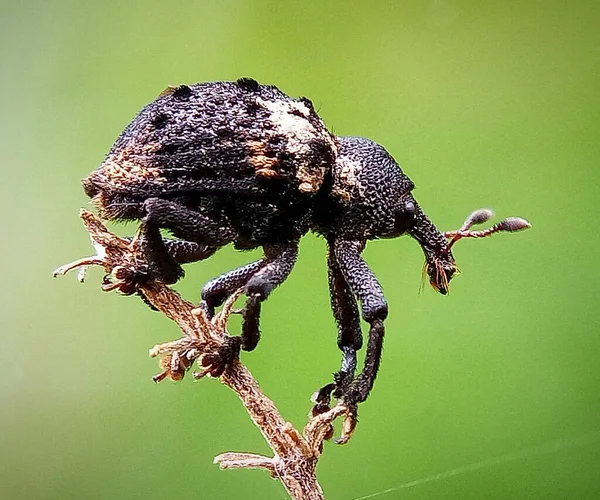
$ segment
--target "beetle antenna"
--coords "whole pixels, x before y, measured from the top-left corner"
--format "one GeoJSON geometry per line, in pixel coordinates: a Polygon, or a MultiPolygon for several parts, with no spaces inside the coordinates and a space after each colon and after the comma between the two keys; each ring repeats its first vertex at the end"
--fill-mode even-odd
{"type": "Polygon", "coordinates": [[[471,230],[471,226],[487,222],[494,214],[490,209],[485,208],[474,211],[470,214],[462,225],[458,230],[445,232],[444,235],[450,240],[447,247],[447,252],[459,240],[463,238],[483,238],[499,232],[515,232],[524,230],[530,228],[531,224],[525,219],[518,217],[510,217],[505,219],[500,222],[495,224],[489,228],[481,230],[471,230]]]}

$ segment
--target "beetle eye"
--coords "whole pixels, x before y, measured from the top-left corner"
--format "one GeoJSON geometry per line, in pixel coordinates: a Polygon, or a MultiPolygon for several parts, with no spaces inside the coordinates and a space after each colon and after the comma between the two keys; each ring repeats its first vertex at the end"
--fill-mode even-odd
{"type": "Polygon", "coordinates": [[[404,209],[407,214],[413,216],[416,214],[416,207],[413,201],[406,201],[404,204],[404,209]]]}

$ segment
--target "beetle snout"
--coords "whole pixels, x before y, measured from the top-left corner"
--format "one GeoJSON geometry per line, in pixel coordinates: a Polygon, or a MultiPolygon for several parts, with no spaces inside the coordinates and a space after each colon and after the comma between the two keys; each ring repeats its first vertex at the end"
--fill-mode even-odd
{"type": "Polygon", "coordinates": [[[457,274],[458,270],[452,255],[449,253],[442,256],[434,255],[428,255],[426,258],[425,269],[428,275],[431,286],[438,292],[443,295],[447,294],[449,290],[449,281],[457,274]]]}

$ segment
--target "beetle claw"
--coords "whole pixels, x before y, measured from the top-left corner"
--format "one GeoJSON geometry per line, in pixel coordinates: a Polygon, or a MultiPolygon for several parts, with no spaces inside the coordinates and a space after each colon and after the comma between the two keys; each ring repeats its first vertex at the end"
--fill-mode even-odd
{"type": "Polygon", "coordinates": [[[323,387],[318,390],[312,395],[311,400],[314,404],[311,410],[311,417],[327,412],[331,409],[331,396],[336,387],[335,383],[330,383],[323,387]]]}

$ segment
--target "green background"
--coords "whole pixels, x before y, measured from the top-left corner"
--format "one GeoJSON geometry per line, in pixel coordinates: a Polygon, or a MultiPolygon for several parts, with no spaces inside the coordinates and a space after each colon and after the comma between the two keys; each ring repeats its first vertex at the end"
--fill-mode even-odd
{"type": "MultiPolygon", "coordinates": [[[[373,394],[362,407],[356,435],[347,446],[327,445],[317,472],[328,499],[352,499],[380,492],[380,498],[427,499],[588,499],[600,497],[600,384],[598,191],[600,151],[600,9],[595,1],[418,1],[376,2],[184,1],[3,2],[0,10],[1,89],[2,317],[0,361],[0,498],[109,498],[285,498],[284,490],[263,471],[220,472],[211,459],[224,451],[269,451],[233,393],[213,381],[152,384],[158,365],[146,356],[149,346],[178,337],[178,328],[137,300],[100,292],[100,270],[93,270],[83,286],[71,276],[52,281],[51,272],[58,265],[92,252],[77,213],[88,202],[78,182],[100,163],[108,147],[136,112],[168,85],[251,76],[295,96],[308,95],[330,128],[340,135],[361,135],[383,143],[417,185],[415,196],[441,230],[455,229],[472,209],[490,205],[500,217],[517,215],[529,218],[534,228],[526,233],[460,243],[454,252],[462,271],[447,297],[419,290],[422,250],[409,238],[371,243],[364,254],[384,287],[390,308],[383,364],[373,394]]],[[[242,357],[284,416],[297,426],[304,425],[311,393],[329,380],[339,361],[327,292],[324,242],[309,234],[302,242],[299,262],[290,278],[263,307],[263,340],[257,350],[242,357]]],[[[177,289],[194,301],[204,281],[257,257],[224,249],[208,261],[191,266],[177,289]]],[[[134,224],[117,230],[131,235],[134,224]]]]}

